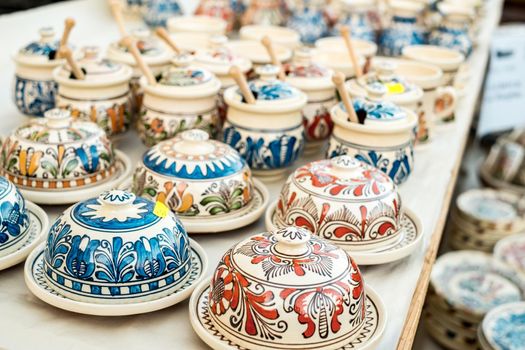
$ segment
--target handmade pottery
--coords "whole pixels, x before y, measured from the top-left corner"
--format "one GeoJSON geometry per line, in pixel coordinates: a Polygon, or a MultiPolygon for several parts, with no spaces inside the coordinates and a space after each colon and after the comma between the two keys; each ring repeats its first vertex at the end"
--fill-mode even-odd
{"type": "Polygon", "coordinates": [[[38,194],[56,197],[56,193],[67,194],[59,198],[69,204],[73,194],[84,189],[88,190],[96,185],[106,185],[115,180],[129,169],[122,169],[120,162],[124,161],[125,167],[129,167],[129,159],[121,154],[117,155],[111,143],[102,129],[92,122],[74,120],[66,110],[53,109],[47,112],[44,118],[19,127],[3,141],[0,162],[1,166],[0,173],[18,186],[27,198],[42,203],[38,194]]]}
{"type": "Polygon", "coordinates": [[[219,17],[213,17],[205,15],[196,15],[192,16],[175,17],[168,19],[167,24],[168,30],[173,33],[181,33],[204,34],[208,37],[215,35],[226,35],[227,22],[219,17]]]}
{"type": "Polygon", "coordinates": [[[298,48],[301,44],[300,36],[298,32],[292,29],[283,27],[267,25],[248,25],[240,28],[239,32],[239,36],[241,40],[249,40],[260,41],[263,37],[267,36],[275,43],[291,49],[298,48]]]}
{"type": "Polygon", "coordinates": [[[159,26],[166,27],[168,21],[175,17],[182,16],[182,11],[179,0],[142,0],[142,17],[144,21],[148,26],[153,27],[157,27],[159,26]]]}
{"type": "Polygon", "coordinates": [[[254,104],[247,103],[237,87],[229,87],[224,94],[225,101],[228,106],[227,119],[224,126],[223,135],[223,141],[236,149],[245,160],[254,173],[261,176],[275,176],[283,174],[301,154],[304,146],[304,129],[301,112],[307,102],[307,95],[287,83],[279,81],[276,76],[280,68],[270,65],[257,67],[256,72],[260,75],[260,79],[250,82],[249,87],[256,99],[254,104]]]}
{"type": "Polygon", "coordinates": [[[523,349],[525,342],[525,302],[521,302],[511,303],[499,306],[488,312],[483,321],[480,330],[483,336],[490,347],[489,349],[502,350],[518,350],[523,349]]]}
{"type": "Polygon", "coordinates": [[[495,245],[494,250],[494,257],[499,260],[505,263],[514,268],[518,271],[525,273],[525,236],[522,231],[522,233],[511,235],[501,240],[495,245]]]}
{"type": "Polygon", "coordinates": [[[417,124],[417,117],[415,113],[384,100],[386,89],[381,83],[367,86],[367,98],[354,98],[353,106],[358,116],[362,119],[360,123],[355,123],[350,121],[343,103],[338,104],[331,109],[331,116],[335,124],[327,152],[327,159],[347,154],[376,167],[388,175],[397,185],[406,181],[412,172],[414,164],[413,149],[413,131],[417,124]]]}
{"type": "Polygon", "coordinates": [[[370,14],[377,9],[377,4],[375,0],[345,0],[342,4],[342,13],[338,22],[334,27],[331,35],[339,35],[341,26],[347,26],[350,28],[353,38],[374,42],[376,41],[376,23],[374,23],[373,16],[370,14]]]}
{"type": "MultiPolygon", "coordinates": [[[[136,39],[137,47],[147,65],[155,76],[159,75],[164,70],[170,66],[173,53],[155,37],[151,35],[149,30],[145,29],[137,29],[130,34],[136,39]]],[[[127,65],[132,67],[133,71],[132,77],[130,81],[130,87],[133,98],[133,108],[135,112],[139,112],[142,105],[143,93],[144,93],[139,81],[142,76],[142,72],[136,63],[135,59],[125,46],[118,42],[114,42],[107,48],[107,58],[111,61],[127,65]]]]}
{"type": "Polygon", "coordinates": [[[279,26],[283,24],[285,20],[285,16],[283,12],[283,7],[280,0],[251,0],[248,5],[241,18],[241,23],[244,25],[266,25],[279,26]]]}
{"type": "Polygon", "coordinates": [[[227,23],[226,31],[230,33],[233,29],[236,21],[235,13],[232,5],[232,1],[228,0],[201,0],[195,12],[196,15],[202,15],[211,17],[215,17],[219,18],[223,20],[227,23]]]}
{"type": "MultiPolygon", "coordinates": [[[[47,236],[45,243],[32,254],[32,259],[26,263],[26,280],[31,291],[38,297],[55,306],[78,312],[84,312],[73,307],[79,303],[87,304],[95,309],[91,314],[97,314],[98,305],[103,304],[111,310],[128,314],[140,304],[162,299],[170,300],[180,288],[192,288],[186,285],[191,276],[195,284],[195,274],[202,272],[202,265],[199,272],[194,270],[194,254],[203,255],[202,249],[195,251],[196,243],[189,239],[183,226],[176,216],[163,206],[125,191],[112,190],[103,193],[98,196],[78,203],[65,210],[52,225],[47,236]],[[49,297],[49,289],[69,302],[69,307],[49,297]],[[34,272],[38,272],[44,284],[35,285],[34,272]],[[132,304],[136,305],[126,312],[125,304],[132,304]],[[32,269],[35,264],[39,265],[39,272],[32,269]]],[[[164,307],[174,304],[169,302],[164,307]]]]}
{"type": "Polygon", "coordinates": [[[462,53],[466,57],[468,57],[472,51],[473,44],[470,36],[469,29],[475,14],[473,9],[464,6],[460,6],[448,3],[441,3],[437,5],[439,11],[443,17],[439,26],[430,33],[429,40],[429,44],[444,47],[455,50],[462,53]]]}
{"type": "MultiPolygon", "coordinates": [[[[366,73],[370,67],[372,58],[376,55],[378,47],[374,42],[358,39],[353,38],[351,39],[353,47],[357,54],[364,57],[366,61],[363,71],[366,73]]],[[[315,46],[319,51],[324,52],[341,52],[348,55],[348,50],[345,45],[343,37],[336,36],[338,37],[329,37],[320,39],[315,42],[315,46]]]]}
{"type": "Polygon", "coordinates": [[[57,91],[57,84],[53,79],[52,72],[54,68],[63,64],[65,60],[56,58],[56,54],[59,46],[59,40],[55,40],[55,34],[52,28],[46,27],[39,30],[40,39],[31,43],[20,49],[14,58],[16,66],[15,71],[13,97],[17,108],[24,114],[31,116],[43,116],[44,112],[55,107],[55,98],[57,91]]]}
{"type": "MultiPolygon", "coordinates": [[[[328,68],[336,72],[341,72],[345,75],[346,79],[351,78],[355,76],[355,68],[349,56],[348,52],[338,51],[325,51],[317,50],[314,51],[312,61],[315,63],[328,68]]],[[[361,67],[365,67],[366,61],[365,57],[358,55],[358,63],[361,67]]]]}
{"type": "Polygon", "coordinates": [[[136,194],[152,200],[162,202],[181,218],[185,226],[191,232],[200,232],[193,229],[197,222],[214,220],[227,217],[232,221],[229,226],[214,226],[215,232],[233,229],[231,225],[236,225],[238,220],[231,220],[235,218],[241,218],[243,213],[248,211],[254,212],[253,204],[264,206],[257,210],[260,217],[266,203],[259,203],[259,191],[267,192],[259,182],[255,184],[251,176],[251,172],[246,163],[234,149],[227,145],[220,142],[208,139],[208,133],[195,129],[182,132],[178,137],[159,143],[146,152],[139,163],[135,172],[132,189],[136,194]]]}
{"type": "Polygon", "coordinates": [[[130,80],[132,75],[132,69],[128,66],[98,58],[98,47],[85,47],[83,51],[83,58],[77,63],[85,73],[85,79],[81,80],[74,77],[68,64],[56,68],[53,72],[53,78],[58,84],[58,94],[56,100],[57,107],[69,110],[74,117],[95,122],[110,136],[124,132],[128,127],[132,111],[131,104],[130,80]]]}
{"type": "MultiPolygon", "coordinates": [[[[265,46],[260,41],[250,40],[231,40],[226,45],[234,54],[248,59],[252,62],[254,70],[260,66],[273,63],[265,46]]],[[[278,44],[273,44],[274,51],[280,63],[285,63],[290,60],[292,56],[292,49],[278,44]]]]}
{"type": "Polygon", "coordinates": [[[333,129],[333,124],[330,114],[330,109],[337,103],[335,87],[331,80],[332,72],[328,69],[312,62],[312,53],[310,49],[305,48],[296,50],[293,62],[285,66],[286,78],[286,82],[302,91],[307,95],[308,101],[307,105],[302,110],[306,141],[306,149],[310,151],[319,151],[323,144],[330,136],[333,129]]]}
{"type": "MultiPolygon", "coordinates": [[[[204,283],[190,303],[190,318],[197,333],[214,349],[235,349],[239,347],[263,349],[337,349],[352,343],[358,337],[363,339],[363,347],[375,344],[383,331],[382,326],[368,322],[368,303],[372,301],[356,263],[345,251],[302,228],[288,227],[283,229],[254,235],[236,244],[226,252],[214,272],[208,286],[204,283]],[[218,334],[214,337],[209,336],[209,327],[204,328],[195,321],[206,317],[218,334]],[[367,326],[377,329],[377,337],[360,336],[367,326]],[[232,346],[220,345],[225,337],[232,346]],[[328,322],[314,315],[326,315],[328,322]]],[[[373,290],[370,294],[382,314],[381,300],[376,299],[373,290]]]]}
{"type": "Polygon", "coordinates": [[[321,0],[316,0],[302,1],[300,0],[293,3],[294,6],[288,9],[291,13],[287,21],[287,26],[299,33],[302,42],[306,44],[314,44],[315,41],[327,34],[328,30],[328,22],[324,7],[326,6],[326,2],[321,0]]]}
{"type": "Polygon", "coordinates": [[[154,86],[143,77],[140,83],[144,88],[143,111],[139,120],[138,129],[141,139],[147,146],[151,146],[159,142],[173,137],[182,131],[195,128],[203,129],[213,136],[219,131],[219,120],[217,108],[217,95],[221,86],[220,81],[209,71],[199,68],[193,68],[187,65],[194,59],[185,53],[176,57],[174,62],[177,66],[164,71],[154,86]]]}
{"type": "Polygon", "coordinates": [[[389,2],[389,8],[392,17],[388,26],[383,32],[380,41],[381,52],[387,56],[397,56],[401,55],[402,51],[405,46],[425,44],[425,35],[424,30],[420,22],[420,17],[424,8],[423,4],[418,2],[403,0],[393,0],[389,2]]]}

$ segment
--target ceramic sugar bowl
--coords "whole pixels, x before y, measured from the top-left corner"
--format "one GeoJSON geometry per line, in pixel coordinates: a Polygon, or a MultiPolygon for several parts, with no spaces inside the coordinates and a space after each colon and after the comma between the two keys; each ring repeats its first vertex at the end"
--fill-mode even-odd
{"type": "Polygon", "coordinates": [[[312,62],[312,53],[310,49],[304,48],[296,50],[293,62],[285,67],[286,77],[286,82],[295,87],[303,91],[308,97],[308,102],[302,112],[304,120],[306,143],[306,150],[315,151],[321,148],[323,141],[327,140],[331,134],[333,127],[333,123],[330,116],[330,108],[337,103],[335,87],[331,80],[332,72],[328,69],[312,62]]]}
{"type": "Polygon", "coordinates": [[[345,251],[329,242],[311,234],[307,229],[296,227],[288,227],[283,229],[253,235],[231,247],[223,256],[212,275],[211,281],[202,283],[190,299],[190,319],[197,334],[213,349],[225,349],[228,342],[235,347],[251,349],[333,349],[357,346],[375,346],[383,331],[383,326],[377,317],[386,317],[382,303],[371,288],[366,285],[356,263],[345,251]],[[374,307],[370,307],[371,301],[379,303],[374,307]]]}
{"type": "Polygon", "coordinates": [[[40,40],[32,42],[20,49],[14,58],[16,64],[13,97],[17,107],[24,114],[31,116],[43,116],[43,113],[55,106],[55,98],[57,91],[57,84],[53,79],[52,72],[54,68],[63,64],[65,60],[56,58],[56,53],[58,49],[59,43],[52,28],[46,27],[39,30],[40,40]]]}
{"type": "Polygon", "coordinates": [[[84,79],[77,79],[72,72],[71,67],[67,64],[56,68],[53,72],[53,78],[58,84],[57,107],[70,110],[74,117],[95,122],[109,135],[116,135],[124,132],[128,128],[132,112],[130,82],[132,75],[132,69],[128,66],[99,58],[99,49],[95,47],[85,47],[82,51],[82,57],[78,63],[79,67],[84,73],[84,79]]]}
{"type": "Polygon", "coordinates": [[[1,168],[0,173],[16,184],[27,198],[38,203],[53,204],[73,202],[91,195],[89,192],[108,186],[110,188],[118,183],[130,170],[129,158],[121,153],[115,150],[103,130],[94,123],[86,121],[73,120],[67,110],[52,109],[46,113],[44,118],[19,127],[3,141],[0,159],[1,168]],[[57,198],[56,193],[62,194],[57,198]]]}
{"type": "Polygon", "coordinates": [[[195,279],[194,274],[201,275],[203,267],[194,261],[198,257],[205,258],[202,249],[189,239],[182,224],[174,214],[168,211],[159,210],[155,203],[125,191],[112,190],[102,193],[97,197],[82,201],[66,209],[56,220],[51,227],[44,244],[35,250],[26,264],[26,282],[31,291],[39,298],[57,307],[76,312],[103,315],[119,315],[145,312],[173,305],[182,288],[190,288],[195,279]]]}
{"type": "Polygon", "coordinates": [[[176,57],[174,61],[176,65],[163,72],[159,79],[153,84],[149,83],[143,76],[141,83],[145,91],[143,103],[143,110],[140,117],[138,129],[141,138],[146,145],[150,146],[175,136],[180,132],[188,129],[197,128],[205,130],[212,136],[216,135],[219,129],[219,120],[217,106],[217,97],[222,83],[208,70],[187,66],[194,59],[185,53],[176,57]]]}
{"type": "Polygon", "coordinates": [[[188,231],[193,233],[226,231],[243,226],[257,219],[265,208],[268,195],[263,185],[252,178],[250,170],[244,161],[234,149],[220,141],[210,140],[208,134],[202,130],[194,129],[185,131],[175,138],[158,143],[144,154],[135,172],[132,189],[134,193],[149,199],[162,202],[180,217],[188,231]]]}
{"type": "Polygon", "coordinates": [[[267,65],[256,68],[256,72],[260,75],[260,79],[250,82],[249,87],[255,97],[254,104],[247,103],[237,87],[231,87],[225,91],[224,96],[228,108],[227,119],[224,126],[223,135],[224,141],[238,151],[256,175],[265,176],[279,176],[297,159],[302,152],[304,144],[304,129],[301,112],[306,105],[307,101],[307,95],[287,83],[277,80],[276,76],[279,70],[277,66],[267,65]]]}
{"type": "Polygon", "coordinates": [[[330,139],[327,157],[332,158],[339,155],[349,154],[378,168],[390,176],[397,185],[406,181],[412,172],[414,163],[413,154],[413,147],[414,129],[417,125],[417,115],[412,111],[402,108],[391,102],[385,100],[386,88],[381,84],[369,84],[367,88],[367,98],[355,98],[353,102],[353,108],[360,119],[358,123],[351,121],[343,103],[338,104],[332,108],[331,115],[335,124],[333,133],[330,139]]]}

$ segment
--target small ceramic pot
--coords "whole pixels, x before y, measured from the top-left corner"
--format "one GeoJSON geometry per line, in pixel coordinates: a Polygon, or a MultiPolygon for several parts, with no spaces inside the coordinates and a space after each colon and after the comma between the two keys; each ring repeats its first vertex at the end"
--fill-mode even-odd
{"type": "Polygon", "coordinates": [[[266,35],[271,39],[273,43],[278,44],[291,49],[294,49],[300,46],[301,44],[300,36],[298,32],[292,29],[278,26],[266,25],[248,25],[240,28],[239,35],[241,40],[248,40],[261,41],[266,35]]]}
{"type": "Polygon", "coordinates": [[[16,184],[19,188],[47,191],[52,190],[61,191],[86,187],[110,178],[114,175],[116,168],[115,152],[111,143],[102,129],[92,122],[74,120],[66,110],[53,109],[47,112],[42,120],[36,120],[17,129],[3,141],[0,160],[1,166],[0,174],[16,184]]]}
{"type": "Polygon", "coordinates": [[[208,306],[211,322],[224,337],[241,347],[255,349],[336,349],[348,344],[355,338],[365,323],[366,295],[364,282],[357,265],[347,253],[333,244],[310,234],[308,230],[296,227],[289,227],[276,231],[254,235],[236,244],[225,253],[212,276],[209,289],[208,306]],[[327,315],[328,321],[324,321],[321,315],[327,315]]]}
{"type": "Polygon", "coordinates": [[[439,26],[430,33],[429,40],[429,44],[449,48],[460,52],[466,57],[468,57],[472,51],[473,44],[469,31],[473,19],[475,15],[474,10],[468,7],[455,5],[448,3],[439,3],[437,6],[439,11],[443,17],[439,26]]]}
{"type": "Polygon", "coordinates": [[[167,22],[168,30],[172,33],[192,33],[205,34],[209,37],[216,35],[226,35],[227,23],[225,20],[218,17],[213,17],[205,15],[194,15],[196,16],[171,17],[167,22]]]}
{"type": "Polygon", "coordinates": [[[351,30],[353,38],[374,42],[376,41],[376,25],[371,14],[377,9],[377,4],[375,0],[346,0],[342,2],[342,14],[338,22],[333,28],[332,35],[336,36],[340,34],[340,26],[348,26],[351,30]]]}
{"type": "Polygon", "coordinates": [[[24,246],[29,237],[29,230],[30,222],[24,198],[16,187],[4,177],[0,176],[0,215],[1,219],[0,226],[0,258],[4,257],[16,251],[23,246],[24,246]]]}
{"type": "Polygon", "coordinates": [[[326,2],[322,0],[316,0],[304,2],[300,1],[296,2],[295,6],[289,9],[291,13],[287,21],[287,27],[294,30],[299,33],[301,42],[311,45],[317,40],[328,33],[328,21],[325,10],[326,2]]]}
{"type": "Polygon", "coordinates": [[[380,40],[381,52],[387,56],[397,56],[401,55],[404,46],[424,44],[426,40],[424,28],[422,27],[420,18],[424,7],[422,3],[413,1],[401,0],[394,0],[389,2],[391,17],[390,23],[383,33],[380,40]]]}
{"type": "Polygon", "coordinates": [[[370,251],[385,250],[397,244],[404,234],[400,223],[402,215],[401,199],[393,182],[386,174],[371,166],[348,155],[344,155],[327,160],[315,161],[299,168],[290,176],[283,186],[276,206],[275,223],[278,228],[293,225],[306,227],[317,235],[348,251],[370,251]]]}
{"type": "Polygon", "coordinates": [[[383,85],[376,84],[367,88],[369,95],[365,98],[355,98],[353,107],[362,122],[358,123],[351,122],[343,104],[339,103],[331,109],[331,115],[335,125],[327,153],[327,158],[348,154],[378,168],[392,178],[397,185],[406,181],[412,172],[414,164],[413,151],[413,131],[417,124],[417,115],[411,111],[384,100],[386,89],[383,85]]]}
{"type": "Polygon", "coordinates": [[[184,228],[176,216],[170,212],[159,214],[155,212],[155,203],[125,191],[114,190],[102,193],[99,197],[80,202],[66,209],[49,230],[44,251],[44,270],[48,285],[59,294],[73,300],[98,304],[114,304],[137,303],[158,299],[172,293],[183,285],[190,275],[191,263],[190,243],[184,228]]]}
{"type": "Polygon", "coordinates": [[[149,84],[143,76],[141,83],[145,91],[142,111],[138,126],[139,134],[142,140],[147,146],[151,146],[159,142],[173,137],[182,131],[195,128],[203,129],[213,136],[218,133],[220,125],[217,108],[217,98],[221,83],[213,74],[206,70],[187,66],[193,59],[189,56],[184,54],[177,57],[174,62],[178,65],[165,71],[155,85],[149,84]]]}
{"type": "Polygon", "coordinates": [[[59,41],[55,40],[53,28],[42,28],[40,31],[40,40],[32,42],[20,49],[14,58],[16,66],[13,87],[13,98],[18,109],[24,114],[31,116],[42,117],[45,111],[54,108],[55,104],[55,98],[57,91],[57,84],[53,79],[52,70],[64,63],[64,59],[56,59],[56,54],[59,45],[59,41]]]}
{"type": "Polygon", "coordinates": [[[236,149],[247,162],[254,174],[264,176],[280,175],[297,159],[302,152],[304,144],[304,129],[301,112],[307,102],[307,97],[304,93],[288,84],[277,80],[276,76],[279,69],[275,66],[268,65],[258,67],[257,72],[260,76],[259,80],[250,83],[250,88],[256,99],[255,105],[246,103],[237,87],[231,87],[225,91],[224,96],[228,108],[227,119],[224,127],[223,136],[224,142],[236,149]]]}
{"type": "Polygon", "coordinates": [[[132,112],[130,82],[132,75],[132,70],[129,66],[98,59],[98,48],[92,47],[83,48],[83,58],[77,63],[85,73],[85,79],[81,80],[75,78],[68,64],[56,68],[53,72],[53,77],[58,84],[57,107],[70,110],[74,117],[95,122],[109,135],[114,135],[122,133],[128,129],[132,112]]]}
{"type": "Polygon", "coordinates": [[[226,32],[231,32],[234,28],[236,20],[236,16],[232,4],[233,1],[227,0],[201,0],[195,12],[196,15],[200,16],[202,15],[212,17],[216,17],[224,20],[227,24],[226,28],[226,32]]]}
{"type": "MultiPolygon", "coordinates": [[[[155,76],[160,75],[163,70],[170,66],[173,53],[157,39],[150,34],[149,30],[145,29],[139,29],[132,32],[132,36],[137,40],[137,46],[142,57],[155,76]]],[[[143,89],[140,85],[139,80],[143,75],[134,58],[125,46],[121,45],[117,42],[113,42],[108,48],[106,56],[110,61],[131,66],[133,70],[132,77],[130,81],[130,88],[132,93],[133,109],[136,114],[141,110],[143,95],[143,89]]]]}
{"type": "Polygon", "coordinates": [[[148,26],[153,27],[157,27],[159,26],[166,27],[168,21],[174,17],[182,16],[182,9],[179,0],[142,0],[142,17],[144,21],[148,26]]]}
{"type": "MultiPolygon", "coordinates": [[[[227,43],[227,47],[236,55],[249,59],[253,65],[253,70],[249,76],[251,78],[255,78],[255,69],[258,67],[273,63],[266,49],[260,41],[250,40],[232,40],[227,43]]],[[[274,44],[273,47],[278,60],[282,64],[287,63],[292,57],[292,49],[278,44],[274,44]]]]}
{"type": "MultiPolygon", "coordinates": [[[[368,72],[372,59],[376,54],[378,49],[377,45],[373,42],[359,39],[352,38],[352,42],[354,49],[358,55],[363,56],[366,60],[366,62],[363,70],[365,73],[368,72]]],[[[344,42],[344,38],[337,36],[339,37],[329,37],[320,39],[315,42],[315,46],[319,51],[324,52],[342,52],[348,55],[348,51],[344,42]]]]}
{"type": "Polygon", "coordinates": [[[333,124],[330,114],[330,110],[337,102],[335,87],[332,82],[331,78],[333,72],[323,67],[312,62],[312,52],[308,49],[305,48],[296,50],[294,60],[291,64],[285,66],[286,78],[286,82],[302,91],[307,95],[308,101],[306,105],[302,110],[306,141],[306,149],[314,152],[319,150],[324,142],[329,138],[333,129],[333,124]]]}

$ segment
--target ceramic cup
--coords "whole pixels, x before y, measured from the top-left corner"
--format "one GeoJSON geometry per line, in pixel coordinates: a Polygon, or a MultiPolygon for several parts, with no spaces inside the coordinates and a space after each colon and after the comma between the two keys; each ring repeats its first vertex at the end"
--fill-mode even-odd
{"type": "Polygon", "coordinates": [[[271,39],[273,43],[292,49],[298,48],[301,44],[300,36],[298,32],[290,28],[288,28],[270,25],[247,25],[240,28],[239,33],[240,40],[246,40],[261,41],[266,35],[271,39]]]}
{"type": "Polygon", "coordinates": [[[25,244],[29,236],[29,229],[30,223],[25,201],[18,189],[9,181],[4,177],[0,176],[0,215],[1,219],[0,226],[0,258],[9,255],[17,250],[25,244]]]}

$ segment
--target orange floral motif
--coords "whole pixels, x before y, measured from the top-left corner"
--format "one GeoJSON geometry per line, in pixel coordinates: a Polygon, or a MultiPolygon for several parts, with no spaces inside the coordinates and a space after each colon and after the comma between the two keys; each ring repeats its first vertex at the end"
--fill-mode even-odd
{"type": "Polygon", "coordinates": [[[159,119],[153,119],[150,126],[152,131],[155,133],[162,133],[164,130],[163,121],[159,119]]]}
{"type": "Polygon", "coordinates": [[[193,196],[189,193],[185,193],[188,186],[185,182],[181,182],[175,185],[173,182],[168,182],[163,185],[165,190],[166,191],[158,193],[157,200],[167,205],[173,210],[178,213],[184,213],[192,208],[194,201],[193,196]]]}
{"type": "Polygon", "coordinates": [[[42,151],[35,151],[31,148],[27,149],[20,150],[19,159],[19,166],[21,175],[26,176],[34,176],[39,167],[39,163],[43,153],[42,151]]]}

